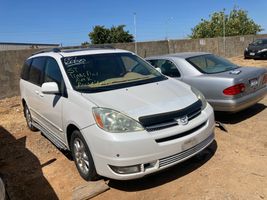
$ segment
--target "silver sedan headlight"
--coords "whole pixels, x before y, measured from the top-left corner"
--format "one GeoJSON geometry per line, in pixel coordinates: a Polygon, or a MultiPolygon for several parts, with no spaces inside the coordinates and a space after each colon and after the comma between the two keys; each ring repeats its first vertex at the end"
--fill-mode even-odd
{"type": "Polygon", "coordinates": [[[144,130],[144,129],[141,124],[136,121],[133,119],[117,111],[111,109],[105,108],[94,107],[93,110],[93,114],[96,122],[99,127],[104,130],[108,132],[117,133],[131,132],[140,131],[144,130]]]}
{"type": "Polygon", "coordinates": [[[192,92],[197,96],[197,98],[201,100],[202,104],[202,110],[206,108],[207,104],[207,102],[204,96],[200,91],[193,87],[191,87],[192,92]]]}

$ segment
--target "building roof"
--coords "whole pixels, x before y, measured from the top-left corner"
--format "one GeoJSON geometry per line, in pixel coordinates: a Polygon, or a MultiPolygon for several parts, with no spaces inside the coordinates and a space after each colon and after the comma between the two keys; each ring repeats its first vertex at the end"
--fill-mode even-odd
{"type": "Polygon", "coordinates": [[[42,46],[53,46],[57,47],[61,45],[59,44],[53,44],[39,43],[22,43],[8,42],[0,42],[0,45],[17,45],[18,46],[23,45],[27,45],[42,46]]]}

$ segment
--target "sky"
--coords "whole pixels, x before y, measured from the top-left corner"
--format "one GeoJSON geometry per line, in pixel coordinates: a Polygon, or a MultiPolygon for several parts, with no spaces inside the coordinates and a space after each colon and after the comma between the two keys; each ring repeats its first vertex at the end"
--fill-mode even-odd
{"type": "Polygon", "coordinates": [[[125,29],[135,36],[134,13],[136,13],[136,41],[149,41],[169,39],[182,39],[187,37],[191,32],[191,28],[198,24],[202,18],[208,19],[210,14],[226,9],[226,13],[233,9],[235,5],[239,8],[248,11],[248,15],[257,23],[261,25],[264,30],[262,33],[267,33],[267,0],[261,0],[254,1],[248,0],[188,0],[184,1],[178,0],[166,0],[162,1],[156,0],[148,0],[144,1],[138,0],[78,0],[45,0],[41,1],[35,0],[0,0],[0,42],[10,42],[51,43],[62,44],[63,46],[80,45],[82,42],[89,41],[88,33],[92,31],[93,27],[97,25],[102,25],[108,28],[112,26],[126,25],[125,29]]]}

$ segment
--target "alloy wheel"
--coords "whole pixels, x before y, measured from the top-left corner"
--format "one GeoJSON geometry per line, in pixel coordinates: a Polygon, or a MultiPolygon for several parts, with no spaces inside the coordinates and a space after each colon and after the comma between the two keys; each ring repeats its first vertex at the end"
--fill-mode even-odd
{"type": "Polygon", "coordinates": [[[88,174],[90,168],[88,156],[86,152],[85,146],[80,138],[75,138],[74,141],[74,154],[77,164],[77,165],[83,174],[88,174]]]}

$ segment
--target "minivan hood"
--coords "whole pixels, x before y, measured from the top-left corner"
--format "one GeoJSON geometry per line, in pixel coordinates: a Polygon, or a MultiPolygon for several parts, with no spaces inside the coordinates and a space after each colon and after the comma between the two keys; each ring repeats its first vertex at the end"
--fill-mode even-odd
{"type": "Polygon", "coordinates": [[[82,95],[87,99],[96,104],[97,106],[107,108],[113,109],[125,114],[137,120],[141,116],[143,116],[155,114],[168,112],[181,109],[186,107],[192,104],[198,100],[196,96],[192,92],[187,84],[181,82],[170,78],[168,80],[157,82],[141,85],[120,89],[96,93],[83,93],[82,95]]]}

